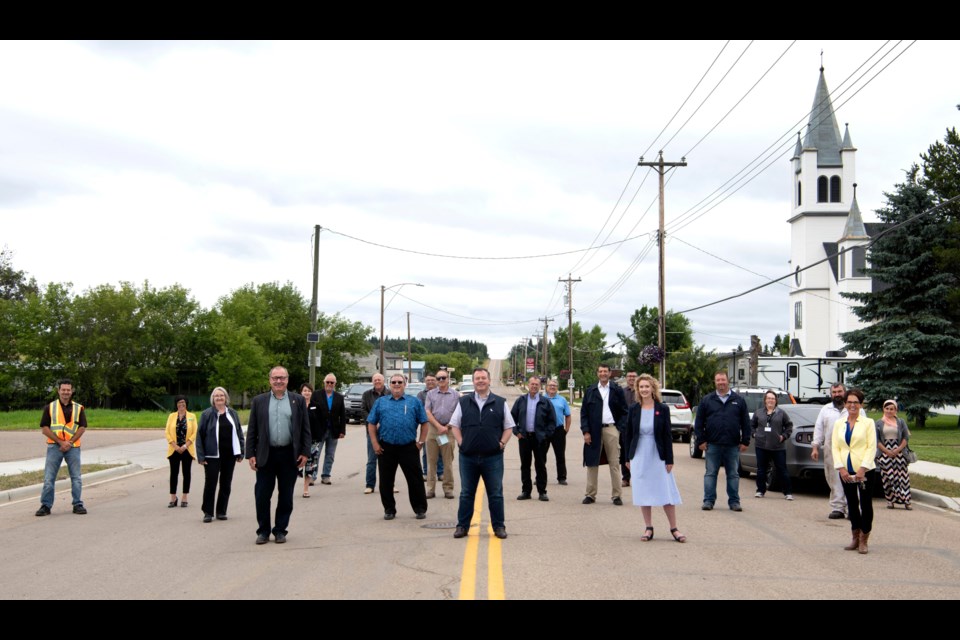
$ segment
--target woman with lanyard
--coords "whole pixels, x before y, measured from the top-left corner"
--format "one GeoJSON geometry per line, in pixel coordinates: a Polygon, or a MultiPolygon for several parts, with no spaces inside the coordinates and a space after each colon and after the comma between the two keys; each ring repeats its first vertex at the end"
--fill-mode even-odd
{"type": "Polygon", "coordinates": [[[793,500],[790,479],[786,465],[786,442],[791,436],[793,425],[789,417],[777,404],[777,393],[771,389],[764,393],[764,407],[754,412],[752,419],[752,427],[757,459],[757,490],[754,497],[763,498],[767,488],[767,474],[769,465],[773,462],[786,500],[793,500]]]}
{"type": "Polygon", "coordinates": [[[188,498],[191,482],[191,470],[192,462],[196,457],[195,443],[197,435],[198,425],[195,415],[187,411],[187,399],[183,394],[175,397],[175,405],[177,410],[169,415],[166,424],[165,432],[168,443],[168,457],[170,464],[170,497],[169,508],[177,507],[178,501],[176,494],[179,472],[182,466],[183,478],[183,491],[180,506],[184,508],[188,506],[188,498]]]}
{"type": "Polygon", "coordinates": [[[229,395],[223,387],[216,387],[211,394],[211,407],[205,410],[201,416],[197,441],[198,462],[205,467],[205,482],[202,507],[204,523],[212,522],[215,513],[218,520],[227,520],[227,510],[235,465],[243,459],[244,438],[238,414],[229,405],[229,395]],[[219,483],[219,492],[214,505],[214,498],[219,483]]]}
{"type": "Polygon", "coordinates": [[[866,416],[862,409],[864,394],[860,389],[851,389],[846,392],[845,404],[848,414],[847,418],[838,420],[835,424],[832,439],[833,457],[842,482],[848,506],[852,532],[852,542],[844,550],[857,550],[862,554],[868,553],[868,540],[872,529],[873,513],[870,486],[873,481],[877,444],[875,423],[866,416]]]}

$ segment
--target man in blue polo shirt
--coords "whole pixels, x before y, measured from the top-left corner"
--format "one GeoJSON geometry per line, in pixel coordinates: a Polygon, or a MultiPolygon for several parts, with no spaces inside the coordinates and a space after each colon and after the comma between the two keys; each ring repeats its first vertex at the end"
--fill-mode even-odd
{"type": "Polygon", "coordinates": [[[380,491],[385,520],[393,520],[396,514],[396,503],[393,489],[398,465],[403,472],[408,486],[410,503],[418,519],[425,519],[427,509],[427,500],[420,467],[420,454],[427,436],[428,417],[422,404],[416,397],[405,395],[405,378],[397,373],[390,378],[390,396],[379,397],[367,417],[368,431],[373,449],[378,458],[378,467],[380,475],[380,491]],[[417,430],[419,424],[420,430],[418,439],[417,430]]]}
{"type": "Polygon", "coordinates": [[[702,510],[712,510],[717,497],[716,488],[719,468],[722,464],[725,471],[729,509],[738,512],[742,511],[739,494],[739,453],[747,449],[751,436],[749,414],[745,400],[729,388],[728,373],[719,370],[714,377],[716,391],[706,395],[701,402],[697,411],[694,430],[695,442],[705,453],[706,464],[702,510]]]}
{"type": "Polygon", "coordinates": [[[554,407],[556,419],[556,428],[550,441],[555,453],[557,469],[557,480],[560,485],[567,485],[567,472],[565,460],[565,453],[566,437],[571,425],[571,413],[569,405],[566,399],[558,393],[558,382],[554,379],[547,381],[546,390],[546,397],[554,407]]]}

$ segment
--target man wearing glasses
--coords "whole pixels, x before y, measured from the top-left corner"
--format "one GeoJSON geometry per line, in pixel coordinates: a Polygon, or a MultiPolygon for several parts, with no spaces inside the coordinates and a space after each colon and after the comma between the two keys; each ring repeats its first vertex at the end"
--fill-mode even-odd
{"type": "Polygon", "coordinates": [[[277,366],[270,370],[269,380],[271,391],[257,396],[253,399],[246,436],[245,453],[251,469],[256,472],[255,496],[258,525],[256,545],[266,544],[272,531],[276,543],[284,543],[293,506],[293,494],[297,481],[297,471],[305,465],[312,441],[307,405],[302,395],[287,391],[289,375],[285,367],[277,366]],[[271,497],[277,485],[278,499],[274,525],[271,529],[271,497]]]}
{"type": "Polygon", "coordinates": [[[438,460],[442,458],[443,477],[442,486],[445,499],[454,499],[454,474],[453,470],[454,446],[453,436],[449,431],[451,418],[458,405],[460,395],[449,387],[449,371],[441,370],[436,375],[437,387],[427,392],[425,406],[430,426],[428,438],[426,444],[428,472],[426,498],[435,498],[435,488],[438,475],[438,460]]]}
{"type": "Polygon", "coordinates": [[[408,486],[409,500],[418,520],[426,518],[427,504],[420,464],[420,452],[426,439],[428,419],[422,404],[417,398],[405,394],[405,378],[397,373],[390,378],[390,395],[378,399],[367,417],[369,437],[378,460],[381,499],[384,509],[384,520],[393,520],[396,515],[396,502],[393,491],[397,467],[401,468],[408,486]],[[420,429],[418,438],[417,431],[418,424],[420,429]]]}

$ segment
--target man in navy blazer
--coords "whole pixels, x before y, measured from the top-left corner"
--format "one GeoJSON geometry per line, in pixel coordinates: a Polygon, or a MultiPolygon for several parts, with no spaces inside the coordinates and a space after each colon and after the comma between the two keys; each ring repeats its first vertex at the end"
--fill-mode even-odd
{"type": "Polygon", "coordinates": [[[275,366],[269,373],[271,392],[258,395],[253,399],[246,436],[245,455],[256,474],[255,495],[258,526],[256,544],[266,544],[272,531],[276,543],[284,543],[293,506],[293,494],[297,479],[297,471],[305,465],[311,444],[311,432],[306,402],[303,396],[287,390],[289,374],[283,366],[275,366]],[[279,488],[274,526],[271,528],[270,504],[275,485],[279,488]]]}
{"type": "Polygon", "coordinates": [[[612,489],[612,502],[618,506],[622,506],[622,478],[619,464],[620,456],[620,441],[619,434],[623,430],[628,409],[622,387],[610,382],[610,367],[606,364],[600,364],[597,371],[599,382],[589,387],[585,394],[581,409],[581,429],[584,439],[584,464],[587,468],[587,479],[586,494],[582,504],[591,504],[596,501],[599,465],[601,464],[601,449],[605,452],[610,473],[612,489]]]}
{"type": "Polygon", "coordinates": [[[536,484],[540,501],[548,501],[546,463],[547,450],[556,427],[556,414],[549,399],[540,395],[541,380],[536,376],[530,376],[528,383],[528,393],[515,401],[511,413],[516,424],[513,431],[518,438],[521,468],[522,491],[517,500],[531,499],[532,484],[530,470],[531,458],[533,459],[536,472],[536,484]]]}

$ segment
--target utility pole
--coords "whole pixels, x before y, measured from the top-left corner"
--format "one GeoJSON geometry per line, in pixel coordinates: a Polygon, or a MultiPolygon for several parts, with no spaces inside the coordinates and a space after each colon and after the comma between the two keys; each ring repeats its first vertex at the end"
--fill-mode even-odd
{"type": "MultiPolygon", "coordinates": [[[[317,321],[318,311],[317,307],[318,289],[319,253],[319,241],[320,225],[315,225],[314,234],[314,241],[313,256],[314,260],[313,269],[313,286],[311,306],[310,310],[311,324],[311,333],[317,333],[317,321]]],[[[309,382],[311,386],[315,388],[316,368],[316,343],[311,342],[309,354],[309,382]]]]}
{"type": "Polygon", "coordinates": [[[412,377],[412,359],[411,338],[410,317],[410,313],[408,310],[407,315],[408,343],[408,350],[407,354],[408,366],[408,383],[413,382],[412,377]]]}
{"type": "Polygon", "coordinates": [[[379,362],[379,372],[382,376],[384,373],[384,320],[385,311],[384,307],[385,297],[385,286],[381,285],[380,326],[379,362]]]}
{"type": "Polygon", "coordinates": [[[666,312],[665,293],[665,239],[664,220],[665,216],[664,193],[664,175],[671,168],[687,165],[685,157],[681,158],[681,162],[664,162],[662,149],[658,155],[658,160],[654,162],[644,162],[643,156],[639,158],[638,166],[643,166],[655,168],[659,175],[659,228],[658,232],[659,262],[658,345],[665,355],[659,365],[659,381],[662,388],[666,386],[665,373],[666,346],[665,341],[665,316],[666,312]]]}
{"type": "MultiPolygon", "coordinates": [[[[568,309],[568,339],[569,355],[568,362],[570,379],[573,379],[573,344],[572,321],[572,282],[581,282],[581,279],[572,279],[572,274],[569,274],[567,279],[558,278],[558,281],[566,283],[567,287],[568,309]]],[[[568,382],[568,387],[570,399],[571,406],[573,402],[573,389],[568,382]]]]}
{"type": "Polygon", "coordinates": [[[540,356],[541,350],[539,345],[540,335],[539,331],[532,336],[537,339],[538,343],[534,351],[535,355],[535,372],[540,371],[539,364],[543,362],[540,360],[540,356]]]}
{"type": "Polygon", "coordinates": [[[544,322],[543,337],[543,354],[542,358],[543,372],[545,376],[549,377],[548,362],[548,323],[553,320],[550,318],[541,318],[537,319],[544,322]]]}

